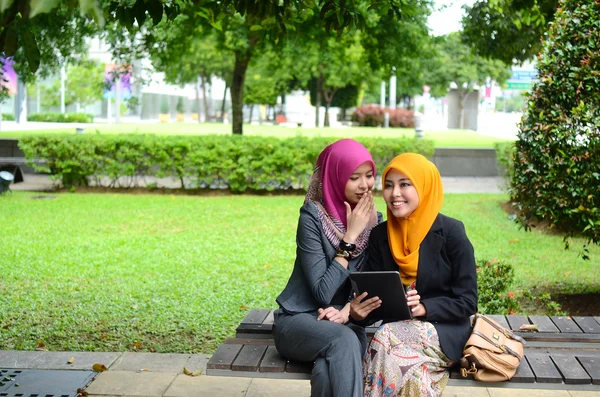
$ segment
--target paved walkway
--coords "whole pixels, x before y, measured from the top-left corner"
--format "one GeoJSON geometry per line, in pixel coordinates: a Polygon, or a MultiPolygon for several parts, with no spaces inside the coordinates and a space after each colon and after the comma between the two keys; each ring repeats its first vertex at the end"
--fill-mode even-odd
{"type": "MultiPolygon", "coordinates": [[[[502,177],[442,177],[445,193],[502,193],[504,181],[502,177]]],[[[35,174],[24,174],[24,182],[10,185],[10,189],[17,191],[23,190],[32,191],[36,191],[53,190],[53,183],[47,175],[35,174]]],[[[147,183],[153,182],[157,182],[157,186],[180,188],[180,182],[169,178],[155,179],[146,177],[147,183]]]]}
{"type": "MultiPolygon", "coordinates": [[[[45,370],[75,371],[90,370],[94,364],[101,364],[109,369],[97,374],[86,390],[89,396],[199,397],[229,396],[238,397],[263,397],[296,396],[307,397],[311,394],[309,380],[290,380],[209,376],[204,374],[209,355],[199,354],[120,353],[9,351],[0,351],[0,369],[45,370]],[[183,373],[185,367],[194,373],[201,371],[199,376],[190,376],[183,373]]],[[[462,396],[467,397],[512,397],[517,396],[540,397],[583,397],[600,396],[600,392],[573,390],[564,390],[565,384],[548,384],[549,390],[516,388],[509,383],[504,383],[502,387],[487,387],[483,386],[469,387],[449,385],[446,389],[442,397],[462,396]]],[[[19,391],[15,386],[8,390],[11,394],[3,394],[0,386],[0,395],[17,396],[19,391]]],[[[25,391],[28,384],[21,384],[20,389],[25,391]]],[[[39,389],[38,393],[48,393],[39,389]]]]}

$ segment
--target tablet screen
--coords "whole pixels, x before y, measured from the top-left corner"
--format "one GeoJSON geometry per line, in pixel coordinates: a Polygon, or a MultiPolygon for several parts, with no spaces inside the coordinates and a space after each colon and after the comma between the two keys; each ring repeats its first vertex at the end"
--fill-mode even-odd
{"type": "Polygon", "coordinates": [[[352,272],[350,275],[352,286],[357,296],[366,291],[368,294],[367,298],[377,296],[381,299],[382,302],[380,307],[369,314],[368,319],[372,321],[384,320],[386,322],[407,320],[412,318],[410,310],[407,304],[405,291],[400,278],[399,272],[395,271],[374,271],[372,272],[352,272]]]}

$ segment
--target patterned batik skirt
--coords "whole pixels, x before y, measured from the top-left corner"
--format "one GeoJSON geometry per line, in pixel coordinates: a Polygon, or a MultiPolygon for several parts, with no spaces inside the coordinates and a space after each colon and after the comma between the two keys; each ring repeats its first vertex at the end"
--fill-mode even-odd
{"type": "Polygon", "coordinates": [[[437,333],[432,323],[413,320],[383,324],[376,332],[364,356],[363,373],[365,382],[364,397],[387,396],[423,396],[432,397],[441,395],[448,381],[449,375],[448,368],[453,364],[442,351],[437,333]]]}

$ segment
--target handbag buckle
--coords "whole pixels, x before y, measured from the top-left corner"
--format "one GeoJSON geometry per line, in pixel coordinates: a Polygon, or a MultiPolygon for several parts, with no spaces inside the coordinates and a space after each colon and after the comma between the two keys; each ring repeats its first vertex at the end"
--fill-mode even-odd
{"type": "Polygon", "coordinates": [[[462,368],[460,370],[462,377],[467,377],[469,374],[473,375],[477,373],[477,369],[474,362],[471,362],[470,369],[462,368]]]}

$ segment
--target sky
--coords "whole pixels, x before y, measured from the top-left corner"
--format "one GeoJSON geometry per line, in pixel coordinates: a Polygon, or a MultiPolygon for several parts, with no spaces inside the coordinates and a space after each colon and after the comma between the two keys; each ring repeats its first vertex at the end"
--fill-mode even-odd
{"type": "Polygon", "coordinates": [[[435,0],[435,5],[434,9],[438,9],[443,6],[447,7],[441,11],[434,11],[429,18],[428,23],[433,35],[437,36],[447,34],[451,32],[461,30],[461,26],[460,22],[465,11],[461,8],[463,4],[472,5],[476,0],[435,0]]]}

